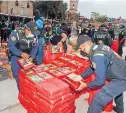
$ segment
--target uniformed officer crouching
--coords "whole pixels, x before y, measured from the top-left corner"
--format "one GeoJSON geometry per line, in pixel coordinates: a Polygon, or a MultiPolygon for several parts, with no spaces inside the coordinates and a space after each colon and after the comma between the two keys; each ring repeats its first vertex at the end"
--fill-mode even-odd
{"type": "Polygon", "coordinates": [[[25,25],[24,32],[22,33],[19,32],[19,30],[16,30],[12,31],[9,37],[8,46],[9,50],[9,54],[12,54],[9,56],[11,56],[10,60],[11,62],[11,66],[13,74],[13,75],[17,83],[17,86],[19,90],[19,77],[18,72],[20,68],[20,67],[17,62],[17,59],[21,58],[25,59],[29,58],[32,61],[36,56],[36,55],[38,48],[37,37],[40,33],[37,29],[37,27],[35,23],[34,22],[30,22],[25,25]]]}
{"type": "MultiPolygon", "coordinates": [[[[96,79],[93,82],[89,83],[80,82],[81,84],[78,89],[79,90],[81,90],[87,87],[92,88],[98,87],[99,86],[103,86],[99,92],[98,92],[93,100],[89,106],[88,111],[87,113],[101,113],[103,109],[107,104],[108,103],[115,98],[119,98],[117,99],[117,103],[120,103],[121,99],[124,99],[119,95],[122,94],[125,90],[126,92],[126,61],[118,57],[118,55],[113,52],[108,46],[102,44],[98,45],[93,44],[90,38],[86,35],[81,35],[77,40],[77,48],[83,51],[89,55],[90,55],[90,60],[92,63],[90,68],[80,76],[82,76],[82,78],[84,78],[89,75],[95,71],[96,75],[96,79]],[[104,85],[107,77],[110,81],[108,85],[104,85]]],[[[116,111],[118,113],[124,113],[123,104],[121,103],[122,104],[118,104],[116,111]]]]}

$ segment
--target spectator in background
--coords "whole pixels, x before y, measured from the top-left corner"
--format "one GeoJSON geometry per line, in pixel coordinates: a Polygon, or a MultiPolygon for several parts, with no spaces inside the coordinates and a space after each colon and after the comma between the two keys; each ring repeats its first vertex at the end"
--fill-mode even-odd
{"type": "Polygon", "coordinates": [[[40,33],[39,37],[38,35],[38,41],[39,41],[38,45],[39,43],[38,47],[39,45],[37,55],[36,57],[36,60],[38,65],[43,63],[43,59],[44,53],[43,54],[44,50],[43,51],[44,47],[44,33],[43,29],[44,23],[44,19],[41,15],[40,17],[40,13],[39,10],[35,10],[34,13],[35,19],[34,17],[35,21],[35,22],[37,26],[40,33]]]}
{"type": "Polygon", "coordinates": [[[2,21],[1,30],[1,42],[6,42],[7,36],[7,30],[5,22],[5,20],[2,21]]]}
{"type": "Polygon", "coordinates": [[[111,23],[109,23],[108,28],[108,32],[110,35],[112,39],[113,41],[115,36],[114,35],[114,30],[111,23]]]}
{"type": "Polygon", "coordinates": [[[122,41],[124,37],[126,34],[125,26],[124,25],[120,25],[119,40],[119,46],[118,53],[121,57],[122,55],[122,51],[123,41],[122,41]]]}
{"type": "Polygon", "coordinates": [[[93,43],[94,41],[94,35],[96,31],[95,26],[93,24],[91,31],[91,37],[93,43]]]}
{"type": "Polygon", "coordinates": [[[106,25],[102,24],[99,28],[98,30],[94,35],[94,42],[97,44],[105,44],[103,45],[111,46],[112,42],[111,37],[107,30],[108,30],[106,25]]]}
{"type": "Polygon", "coordinates": [[[82,30],[82,25],[80,25],[82,24],[78,25],[78,29],[77,34],[80,35],[81,35],[83,31],[82,30]]]}

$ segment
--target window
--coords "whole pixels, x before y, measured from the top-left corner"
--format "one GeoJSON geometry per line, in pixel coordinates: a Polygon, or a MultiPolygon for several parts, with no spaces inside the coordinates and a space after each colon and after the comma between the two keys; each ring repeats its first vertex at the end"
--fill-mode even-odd
{"type": "Polygon", "coordinates": [[[28,2],[27,4],[27,8],[30,8],[30,4],[28,2]]]}
{"type": "Polygon", "coordinates": [[[17,0],[15,3],[15,6],[18,6],[19,5],[17,0]]]}

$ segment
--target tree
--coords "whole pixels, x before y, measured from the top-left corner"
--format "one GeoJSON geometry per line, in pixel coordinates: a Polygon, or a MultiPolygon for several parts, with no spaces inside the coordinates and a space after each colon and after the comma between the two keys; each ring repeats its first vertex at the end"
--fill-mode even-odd
{"type": "Polygon", "coordinates": [[[41,15],[42,15],[48,18],[53,19],[58,18],[62,19],[65,15],[65,13],[68,7],[67,3],[65,3],[62,1],[54,1],[56,2],[52,1],[36,1],[32,3],[34,4],[33,5],[34,9],[38,9],[40,11],[41,15]]]}
{"type": "Polygon", "coordinates": [[[96,21],[101,22],[107,22],[107,18],[106,15],[103,15],[99,16],[96,20],[96,21]]]}

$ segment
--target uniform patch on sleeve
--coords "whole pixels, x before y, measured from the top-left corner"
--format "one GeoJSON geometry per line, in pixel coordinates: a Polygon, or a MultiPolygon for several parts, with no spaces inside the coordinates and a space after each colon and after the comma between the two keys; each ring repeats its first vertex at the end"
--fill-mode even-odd
{"type": "Polygon", "coordinates": [[[16,41],[16,37],[12,36],[11,39],[12,41],[16,41]]]}
{"type": "Polygon", "coordinates": [[[92,62],[92,65],[95,70],[96,68],[96,63],[94,62],[92,62]]]}

